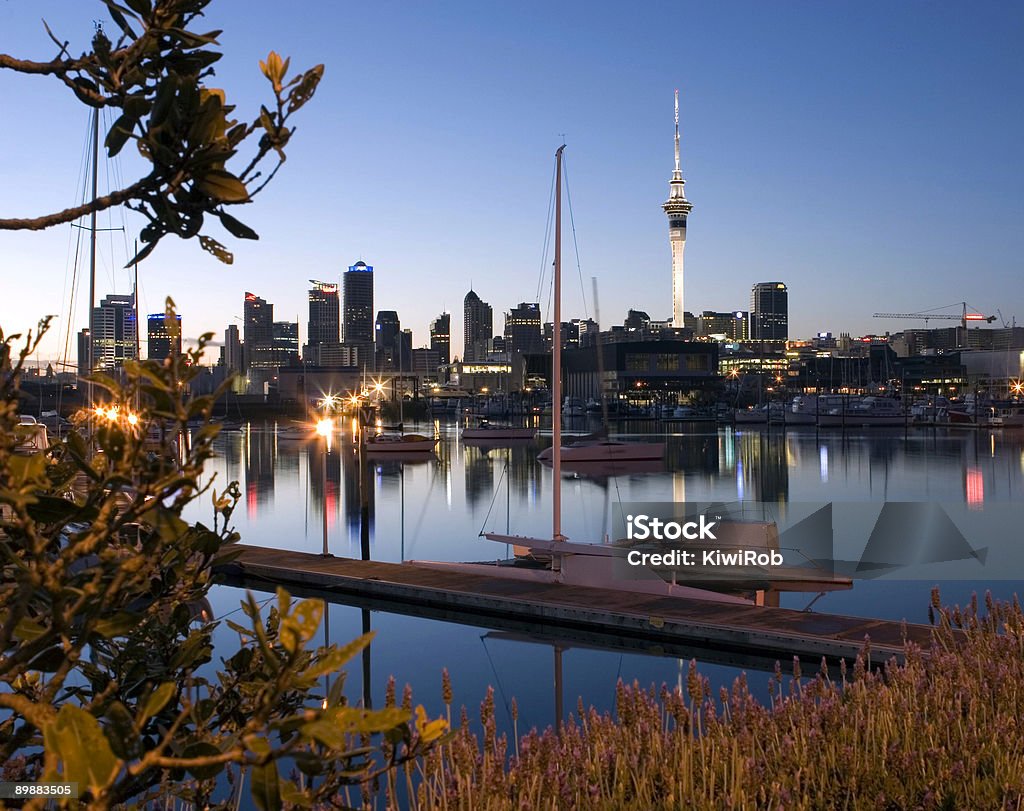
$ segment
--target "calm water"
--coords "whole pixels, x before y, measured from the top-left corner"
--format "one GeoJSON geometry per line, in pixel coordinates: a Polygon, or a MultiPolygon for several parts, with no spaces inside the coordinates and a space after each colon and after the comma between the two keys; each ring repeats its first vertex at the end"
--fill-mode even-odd
{"type": "MultiPolygon", "coordinates": [[[[598,540],[613,529],[622,504],[631,501],[759,501],[774,505],[780,519],[791,502],[844,502],[837,515],[877,514],[883,501],[930,501],[986,518],[991,550],[988,566],[936,568],[933,579],[857,581],[851,590],[823,595],[812,610],[926,622],[930,589],[940,579],[946,602],[966,602],[973,590],[1007,598],[1024,587],[1020,508],[1024,501],[1024,431],[987,432],[869,429],[845,433],[808,430],[739,430],[696,423],[669,434],[666,471],[604,478],[564,477],[563,530],[572,540],[598,540]]],[[[680,674],[680,658],[697,657],[712,682],[728,682],[739,670],[771,666],[752,657],[739,659],[706,651],[640,651],[595,644],[593,640],[536,637],[537,628],[476,626],[333,604],[327,632],[332,642],[344,642],[370,627],[377,632],[368,662],[372,702],[381,704],[388,675],[413,686],[416,698],[436,711],[440,706],[440,673],[445,666],[452,674],[457,699],[473,711],[491,684],[500,709],[515,695],[520,706],[520,730],[554,721],[553,675],[556,657],[561,659],[566,713],[574,709],[578,697],[601,708],[611,707],[617,679],[675,683],[680,674]]],[[[371,518],[370,553],[373,560],[481,561],[506,556],[505,547],[478,537],[481,529],[550,536],[551,472],[534,458],[550,437],[513,448],[466,447],[454,425],[437,424],[441,437],[436,456],[425,462],[373,461],[364,474],[371,518]]],[[[234,519],[245,543],[320,553],[326,509],[330,553],[341,556],[360,556],[360,497],[358,461],[352,444],[336,436],[325,458],[323,443],[278,438],[272,424],[226,433],[218,440],[221,456],[208,468],[221,482],[238,480],[243,496],[234,519]]],[[[242,591],[221,585],[210,597],[219,616],[236,610],[242,591]]],[[[354,662],[346,685],[353,699],[363,695],[363,669],[354,662]]],[[[803,609],[814,599],[813,593],[782,595],[782,606],[803,609]]],[[[649,435],[664,431],[663,426],[631,424],[628,430],[649,435]]],[[[751,677],[752,686],[767,683],[767,675],[751,677]]],[[[217,632],[232,649],[231,631],[217,632]]]]}

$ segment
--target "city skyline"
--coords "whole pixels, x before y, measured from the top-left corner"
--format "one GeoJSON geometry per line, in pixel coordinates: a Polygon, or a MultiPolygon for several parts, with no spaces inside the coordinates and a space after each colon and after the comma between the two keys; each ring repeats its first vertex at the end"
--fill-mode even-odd
{"type": "MultiPolygon", "coordinates": [[[[589,300],[589,275],[600,279],[603,324],[621,323],[627,308],[645,310],[655,319],[671,319],[671,258],[661,206],[672,165],[671,92],[680,88],[681,169],[699,209],[687,233],[686,310],[744,310],[753,283],[778,278],[790,286],[790,336],[810,336],[821,330],[882,333],[916,325],[870,319],[875,310],[917,311],[964,300],[987,314],[1024,320],[1024,296],[1012,285],[1024,247],[1020,228],[1020,113],[1013,104],[1024,84],[1022,58],[1013,48],[1024,17],[1021,9],[986,4],[969,14],[951,4],[917,7],[770,7],[736,3],[716,9],[652,5],[625,21],[612,6],[571,6],[552,13],[550,27],[538,28],[541,8],[485,9],[454,3],[437,10],[316,6],[314,16],[278,19],[257,2],[244,20],[213,4],[209,27],[223,27],[224,59],[216,81],[247,114],[264,96],[255,61],[274,47],[298,66],[326,62],[325,83],[303,115],[286,166],[256,204],[240,213],[262,236],[255,244],[230,240],[236,265],[225,268],[194,245],[170,240],[140,266],[139,312],[159,312],[168,293],[186,316],[186,340],[207,329],[220,338],[248,289],[276,303],[279,317],[305,324],[307,279],[334,281],[359,257],[376,267],[376,306],[396,310],[420,347],[429,342],[428,324],[442,311],[455,313],[471,286],[501,314],[523,301],[540,301],[543,321],[551,320],[546,290],[538,291],[552,154],[565,131],[580,270],[589,300]],[[330,31],[375,47],[350,59],[330,31]]],[[[86,130],[86,111],[53,82],[0,72],[0,92],[22,116],[0,139],[5,157],[0,206],[5,215],[34,214],[71,204],[86,130]]],[[[0,303],[0,323],[7,332],[26,330],[44,313],[61,313],[43,356],[59,355],[67,320],[71,234],[65,227],[41,233],[0,233],[0,255],[17,294],[0,303]]],[[[88,40],[92,8],[72,9],[52,1],[0,6],[3,51],[44,59],[52,48],[38,17],[81,50],[88,40]]],[[[103,234],[97,296],[131,292],[130,273],[121,269],[139,222],[127,217],[128,235],[103,234]]],[[[566,238],[566,314],[594,317],[582,304],[571,238],[566,238]]],[[[87,325],[80,286],[71,334],[87,325]]],[[[458,316],[450,340],[463,346],[458,316]]],[[[125,159],[124,178],[139,165],[125,159]]]]}

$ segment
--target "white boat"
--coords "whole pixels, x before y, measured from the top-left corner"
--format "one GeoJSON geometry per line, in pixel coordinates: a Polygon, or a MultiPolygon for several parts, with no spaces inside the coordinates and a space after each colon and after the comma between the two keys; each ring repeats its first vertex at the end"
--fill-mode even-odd
{"type": "Polygon", "coordinates": [[[861,398],[851,398],[844,407],[830,409],[829,413],[819,415],[819,424],[824,427],[872,427],[905,425],[907,418],[899,401],[885,397],[868,396],[861,398]]]}
{"type": "Polygon", "coordinates": [[[432,438],[417,434],[382,434],[365,438],[365,449],[368,454],[401,454],[413,452],[426,453],[432,452],[437,442],[437,438],[432,438]]]}
{"type": "Polygon", "coordinates": [[[992,406],[991,411],[987,418],[987,425],[996,428],[1011,428],[1024,427],[1024,406],[1018,403],[1000,403],[992,406]]]}
{"type": "Polygon", "coordinates": [[[738,409],[734,410],[733,417],[736,424],[768,424],[768,409],[763,406],[758,408],[738,409]]]}
{"type": "Polygon", "coordinates": [[[16,442],[13,450],[18,455],[32,455],[44,452],[49,446],[49,439],[46,425],[39,423],[32,415],[19,415],[19,422],[15,427],[16,442]]]}
{"type": "Polygon", "coordinates": [[[482,419],[477,426],[464,428],[461,434],[461,439],[484,440],[513,440],[531,439],[536,436],[536,429],[527,427],[516,427],[491,424],[487,419],[482,419]]]}
{"type": "Polygon", "coordinates": [[[785,423],[791,425],[815,425],[822,414],[828,414],[836,409],[843,409],[845,395],[824,394],[822,395],[798,395],[794,397],[789,410],[785,414],[785,423]]]}

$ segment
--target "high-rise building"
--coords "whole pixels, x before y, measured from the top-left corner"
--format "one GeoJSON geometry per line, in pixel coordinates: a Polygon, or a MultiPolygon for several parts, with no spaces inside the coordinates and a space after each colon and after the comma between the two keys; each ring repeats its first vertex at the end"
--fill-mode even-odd
{"type": "Polygon", "coordinates": [[[176,314],[174,322],[169,322],[164,313],[148,314],[147,321],[147,339],[148,349],[147,354],[149,359],[163,360],[174,355],[180,355],[182,350],[181,316],[176,314]]]}
{"type": "Polygon", "coordinates": [[[675,166],[670,183],[670,196],[662,206],[668,218],[670,243],[672,256],[672,327],[684,327],[684,253],[686,238],[687,218],[692,209],[692,205],[686,198],[684,189],[685,183],[682,176],[680,165],[680,149],[678,95],[678,89],[675,93],[675,166]]]}
{"type": "Polygon", "coordinates": [[[299,361],[299,323],[283,321],[272,323],[272,351],[271,355],[272,365],[278,368],[297,365],[299,361]]]}
{"type": "Polygon", "coordinates": [[[346,344],[355,345],[364,344],[369,345],[374,343],[373,297],[373,268],[360,260],[350,267],[343,277],[344,311],[344,324],[343,339],[346,344]]]}
{"type": "Polygon", "coordinates": [[[750,340],[784,342],[788,339],[788,291],[785,283],[774,281],[754,284],[751,291],[750,322],[750,340]]]}
{"type": "Polygon", "coordinates": [[[463,361],[485,361],[493,334],[492,309],[490,305],[482,301],[474,291],[470,290],[464,298],[464,348],[463,361]]]}
{"type": "Polygon", "coordinates": [[[512,309],[506,316],[504,335],[507,351],[522,354],[535,354],[544,352],[544,341],[539,303],[520,303],[518,307],[512,309]]]}
{"type": "Polygon", "coordinates": [[[399,344],[398,337],[401,332],[400,320],[396,311],[382,311],[377,312],[374,328],[375,339],[374,344],[376,363],[376,369],[380,371],[393,371],[399,369],[399,344]]]}
{"type": "Polygon", "coordinates": [[[439,353],[439,358],[438,365],[446,365],[451,362],[450,347],[450,314],[445,312],[438,316],[430,325],[430,349],[435,350],[439,353]]]}
{"type": "Polygon", "coordinates": [[[307,342],[310,347],[325,343],[338,343],[340,339],[340,314],[339,285],[315,280],[310,280],[312,287],[308,292],[309,316],[307,334],[307,342]]]}
{"type": "Polygon", "coordinates": [[[134,295],[121,295],[113,294],[105,297],[93,311],[90,326],[93,356],[92,367],[94,371],[105,370],[122,367],[125,360],[137,358],[137,319],[135,308],[134,295]]]}
{"type": "Polygon", "coordinates": [[[243,369],[242,348],[239,332],[237,325],[233,324],[228,326],[225,331],[224,344],[222,350],[223,364],[229,372],[239,372],[243,369]]]}
{"type": "Polygon", "coordinates": [[[243,360],[244,372],[254,366],[261,367],[267,365],[264,361],[272,349],[273,339],[273,305],[250,292],[246,292],[244,302],[243,325],[243,360]]]}

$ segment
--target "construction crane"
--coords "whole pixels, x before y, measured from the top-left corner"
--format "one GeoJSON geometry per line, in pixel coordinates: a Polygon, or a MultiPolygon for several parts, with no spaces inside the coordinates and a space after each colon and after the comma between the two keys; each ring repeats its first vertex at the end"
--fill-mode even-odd
{"type": "MultiPolygon", "coordinates": [[[[997,316],[986,316],[980,313],[968,311],[968,306],[966,302],[959,302],[963,312],[958,315],[940,313],[933,311],[928,311],[913,313],[874,313],[872,317],[879,318],[908,319],[919,319],[924,320],[926,329],[928,320],[960,320],[962,329],[966,332],[968,321],[993,323],[997,316]]],[[[955,305],[948,305],[945,307],[935,308],[935,310],[947,309],[955,305]]]]}

